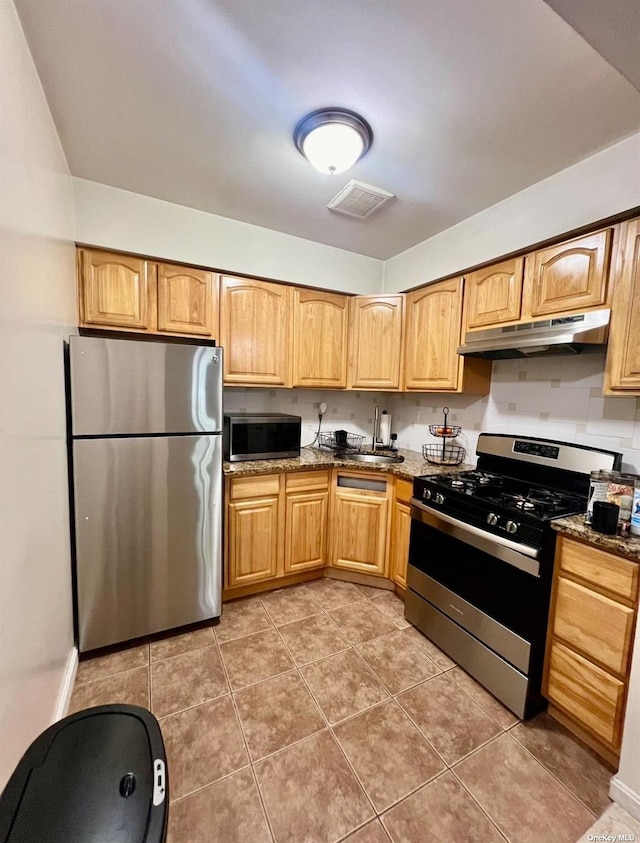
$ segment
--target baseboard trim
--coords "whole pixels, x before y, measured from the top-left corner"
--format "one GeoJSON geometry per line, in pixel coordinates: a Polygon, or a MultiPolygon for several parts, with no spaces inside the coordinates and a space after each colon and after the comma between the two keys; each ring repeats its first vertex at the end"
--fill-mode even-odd
{"type": "Polygon", "coordinates": [[[63,683],[59,694],[54,716],[54,723],[67,716],[78,666],[78,650],[74,647],[69,656],[65,670],[63,683]]]}
{"type": "Polygon", "coordinates": [[[632,816],[640,822],[640,795],[631,789],[619,779],[617,775],[611,779],[609,791],[610,797],[632,816]]]}

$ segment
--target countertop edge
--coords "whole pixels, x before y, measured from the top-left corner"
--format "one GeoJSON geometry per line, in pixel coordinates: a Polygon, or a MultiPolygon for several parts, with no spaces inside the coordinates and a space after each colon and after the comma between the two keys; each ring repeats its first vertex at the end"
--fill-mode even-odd
{"type": "Polygon", "coordinates": [[[390,474],[399,478],[411,481],[417,476],[432,474],[449,473],[473,469],[474,465],[465,463],[445,466],[431,464],[425,461],[421,453],[405,449],[399,449],[398,454],[405,457],[405,461],[397,464],[360,463],[346,459],[337,458],[333,453],[313,448],[303,448],[299,457],[289,459],[257,460],[232,463],[223,462],[223,472],[226,477],[239,477],[264,474],[301,472],[315,470],[338,468],[359,472],[390,474]]]}
{"type": "Polygon", "coordinates": [[[636,537],[623,538],[599,533],[584,524],[584,515],[580,514],[554,520],[552,524],[553,529],[560,534],[573,538],[603,550],[628,559],[632,561],[640,563],[640,538],[636,537]]]}

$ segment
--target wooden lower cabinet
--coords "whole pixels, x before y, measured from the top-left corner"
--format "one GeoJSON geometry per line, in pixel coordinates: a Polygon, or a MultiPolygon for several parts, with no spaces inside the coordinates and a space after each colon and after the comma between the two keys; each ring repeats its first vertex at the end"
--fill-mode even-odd
{"type": "Polygon", "coordinates": [[[412,484],[408,481],[397,479],[395,483],[395,496],[392,513],[389,546],[389,577],[404,590],[407,586],[407,570],[411,521],[410,506],[410,500],[412,493],[412,484]]]}
{"type": "Polygon", "coordinates": [[[228,478],[226,490],[225,571],[225,591],[227,595],[237,589],[324,567],[327,562],[326,541],[329,500],[329,470],[228,478]]]}
{"type": "Polygon", "coordinates": [[[266,476],[235,478],[231,480],[227,505],[226,537],[227,559],[227,587],[231,588],[248,585],[277,577],[282,545],[281,522],[281,495],[279,474],[266,476]]]}
{"type": "Polygon", "coordinates": [[[370,475],[339,471],[334,472],[333,492],[331,506],[331,541],[330,566],[360,573],[387,576],[386,544],[390,497],[390,483],[384,474],[370,475]]]}
{"type": "Polygon", "coordinates": [[[557,547],[543,690],[550,704],[550,710],[609,760],[615,762],[620,750],[638,595],[638,563],[564,536],[559,536],[557,547]]]}
{"type": "Polygon", "coordinates": [[[549,700],[573,717],[582,727],[592,732],[595,736],[613,749],[619,748],[622,719],[622,705],[624,697],[624,683],[557,641],[553,641],[550,651],[550,668],[547,689],[549,700]]]}
{"type": "Polygon", "coordinates": [[[329,471],[323,471],[285,474],[286,496],[284,559],[284,573],[295,573],[325,566],[327,561],[327,528],[329,505],[329,471]]]}

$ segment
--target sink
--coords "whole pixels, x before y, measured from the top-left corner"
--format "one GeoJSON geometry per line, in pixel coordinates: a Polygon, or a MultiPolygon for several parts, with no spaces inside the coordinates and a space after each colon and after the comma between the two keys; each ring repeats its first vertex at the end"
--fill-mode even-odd
{"type": "Polygon", "coordinates": [[[354,453],[352,454],[345,454],[343,458],[352,461],[368,463],[389,464],[396,464],[404,462],[404,456],[396,456],[381,454],[354,453]]]}

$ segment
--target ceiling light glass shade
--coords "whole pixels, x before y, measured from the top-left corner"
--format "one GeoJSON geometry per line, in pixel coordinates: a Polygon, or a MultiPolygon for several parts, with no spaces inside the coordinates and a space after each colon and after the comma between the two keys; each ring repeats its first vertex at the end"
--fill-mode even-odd
{"type": "Polygon", "coordinates": [[[357,114],[345,110],[333,109],[321,109],[306,116],[297,126],[294,135],[295,144],[299,150],[320,173],[335,174],[345,172],[370,148],[373,137],[370,125],[357,114]]]}

